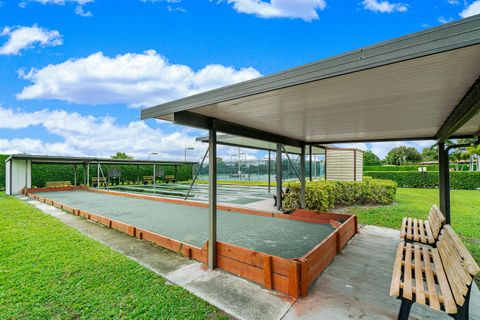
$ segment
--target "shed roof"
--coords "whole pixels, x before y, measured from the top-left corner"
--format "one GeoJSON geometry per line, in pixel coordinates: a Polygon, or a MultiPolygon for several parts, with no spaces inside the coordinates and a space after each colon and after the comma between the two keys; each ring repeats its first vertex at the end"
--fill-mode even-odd
{"type": "Polygon", "coordinates": [[[332,143],[362,141],[425,139],[443,140],[452,136],[480,135],[480,15],[471,17],[333,57],[271,75],[209,91],[142,110],[142,119],[153,118],[169,120],[181,124],[207,128],[211,119],[219,123],[218,131],[270,141],[299,146],[305,143],[332,143]]]}
{"type": "Polygon", "coordinates": [[[68,164],[78,164],[95,163],[99,162],[103,164],[111,164],[140,165],[153,164],[169,166],[178,166],[186,164],[194,164],[197,162],[175,161],[153,160],[131,160],[115,159],[107,158],[85,157],[54,156],[44,155],[20,154],[12,154],[4,161],[6,162],[12,159],[21,160],[30,160],[34,163],[68,164]]]}

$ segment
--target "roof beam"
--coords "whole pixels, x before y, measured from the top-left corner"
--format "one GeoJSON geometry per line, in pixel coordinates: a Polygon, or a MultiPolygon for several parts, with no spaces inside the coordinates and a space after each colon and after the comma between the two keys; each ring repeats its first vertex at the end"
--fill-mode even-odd
{"type": "MultiPolygon", "coordinates": [[[[279,143],[296,147],[300,147],[305,144],[302,141],[261,130],[252,128],[223,120],[215,119],[215,124],[218,132],[220,132],[254,139],[268,141],[274,143],[279,143]]],[[[187,111],[174,112],[174,123],[194,127],[205,129],[209,129],[211,127],[213,118],[187,111]]]]}
{"type": "Polygon", "coordinates": [[[452,136],[459,129],[474,116],[480,111],[480,76],[461,100],[454,109],[449,116],[442,126],[436,134],[436,139],[440,141],[444,141],[452,136]]]}

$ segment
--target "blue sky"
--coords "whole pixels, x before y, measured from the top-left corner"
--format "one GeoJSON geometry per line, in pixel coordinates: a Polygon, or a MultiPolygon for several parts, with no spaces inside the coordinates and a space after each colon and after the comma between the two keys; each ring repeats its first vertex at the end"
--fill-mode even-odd
{"type": "MultiPolygon", "coordinates": [[[[98,156],[107,156],[121,150],[140,158],[151,152],[159,152],[159,157],[181,159],[185,148],[194,145],[197,150],[189,152],[196,161],[206,148],[194,142],[195,136],[202,135],[202,131],[153,120],[139,121],[141,108],[228,84],[272,73],[458,19],[480,12],[480,0],[398,1],[359,0],[355,1],[307,0],[228,0],[224,1],[192,0],[131,0],[117,1],[95,0],[35,0],[17,1],[1,0],[0,12],[0,153],[25,152],[29,153],[98,156]]],[[[432,142],[408,142],[391,144],[354,144],[363,149],[371,149],[382,157],[394,145],[405,144],[421,147],[432,142]]],[[[220,154],[226,156],[236,150],[221,148],[220,154]]],[[[263,157],[260,153],[250,152],[248,157],[263,157]]]]}

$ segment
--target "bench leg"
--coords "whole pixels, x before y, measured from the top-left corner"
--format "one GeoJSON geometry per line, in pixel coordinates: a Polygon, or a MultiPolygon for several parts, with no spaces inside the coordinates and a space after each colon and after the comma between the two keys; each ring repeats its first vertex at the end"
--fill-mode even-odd
{"type": "Polygon", "coordinates": [[[402,299],[400,310],[398,316],[397,320],[408,320],[411,308],[413,304],[413,302],[407,299],[402,299]]]}
{"type": "Polygon", "coordinates": [[[467,294],[466,294],[465,298],[465,302],[462,306],[458,308],[458,312],[456,314],[452,315],[451,316],[456,320],[468,320],[469,318],[469,302],[470,300],[471,284],[468,288],[467,294]]]}

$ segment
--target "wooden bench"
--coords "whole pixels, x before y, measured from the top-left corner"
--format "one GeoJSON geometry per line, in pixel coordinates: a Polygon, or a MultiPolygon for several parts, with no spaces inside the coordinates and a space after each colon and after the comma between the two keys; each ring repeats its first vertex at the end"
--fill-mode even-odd
{"type": "Polygon", "coordinates": [[[428,219],[425,221],[420,219],[407,217],[403,218],[402,223],[400,234],[401,238],[408,242],[418,242],[423,244],[427,244],[434,245],[437,241],[441,230],[445,222],[445,218],[439,208],[435,205],[433,205],[429,212],[428,219]]]}
{"type": "Polygon", "coordinates": [[[46,187],[61,187],[72,186],[71,181],[47,181],[46,183],[46,187]]]}
{"type": "Polygon", "coordinates": [[[98,184],[98,183],[106,185],[107,181],[107,179],[103,177],[97,178],[99,177],[92,177],[91,180],[92,186],[96,187],[98,184]]]}
{"type": "Polygon", "coordinates": [[[149,183],[152,183],[153,185],[153,181],[154,177],[152,176],[145,176],[141,177],[143,178],[143,184],[145,185],[149,183]]]}
{"type": "Polygon", "coordinates": [[[171,182],[175,183],[176,181],[176,179],[174,175],[165,175],[165,179],[164,177],[166,183],[171,182]]]}
{"type": "Polygon", "coordinates": [[[398,319],[408,319],[412,304],[416,302],[427,306],[433,309],[444,311],[455,319],[468,319],[469,298],[473,279],[480,269],[471,255],[449,224],[445,225],[438,240],[436,249],[430,246],[417,243],[402,242],[398,245],[391,283],[390,295],[402,299],[398,319]]]}

